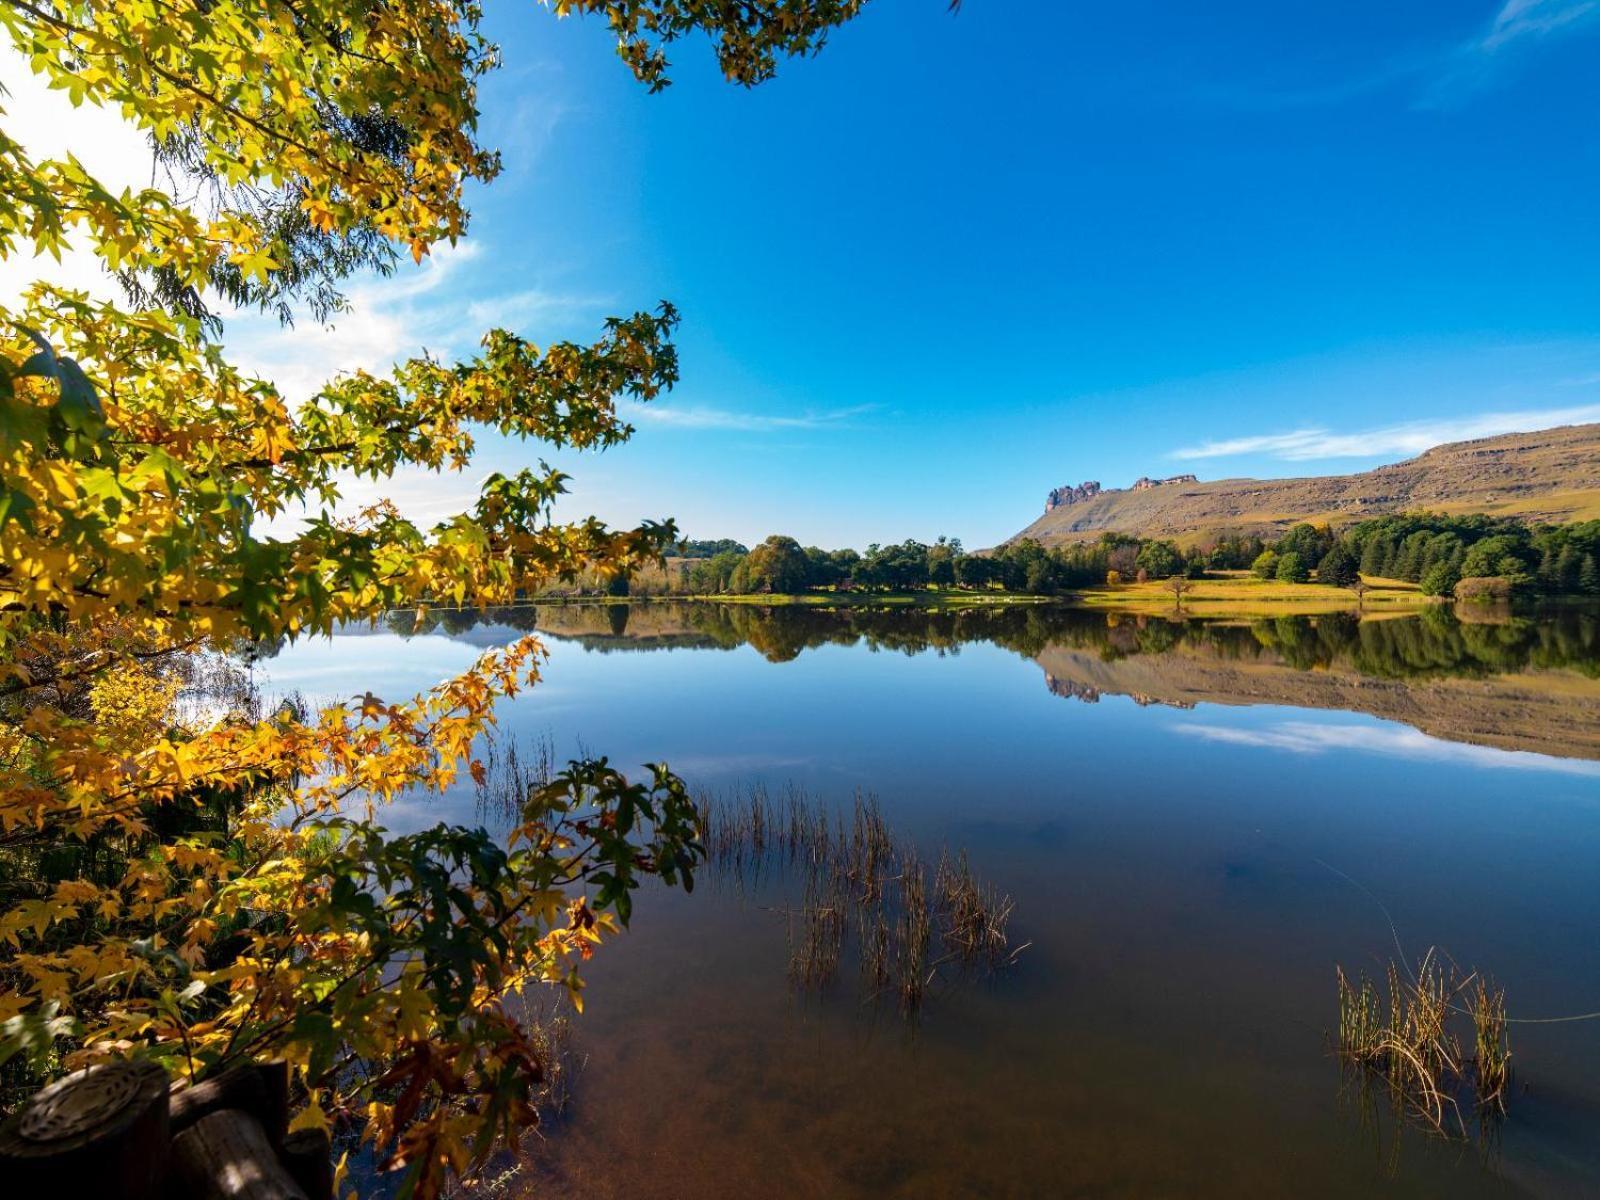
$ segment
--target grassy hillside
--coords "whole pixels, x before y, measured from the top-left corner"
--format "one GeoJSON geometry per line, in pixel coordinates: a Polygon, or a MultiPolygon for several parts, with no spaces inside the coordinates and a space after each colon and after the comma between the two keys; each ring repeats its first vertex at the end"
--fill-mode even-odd
{"type": "Polygon", "coordinates": [[[1131,695],[1141,703],[1192,708],[1200,704],[1279,705],[1293,708],[1356,711],[1407,724],[1431,736],[1451,741],[1568,757],[1600,759],[1600,720],[1594,706],[1593,680],[1568,669],[1545,670],[1534,668],[1476,678],[1402,679],[1362,674],[1343,662],[1308,671],[1270,654],[1249,658],[1225,657],[1201,641],[1185,641],[1164,652],[1109,657],[1100,651],[1053,643],[1036,656],[1050,690],[1058,695],[1092,699],[1105,695],[1131,695]]]}
{"type": "Polygon", "coordinates": [[[1422,509],[1451,514],[1478,512],[1536,521],[1562,522],[1600,518],[1600,423],[1445,444],[1407,461],[1352,475],[1268,480],[1239,479],[1194,483],[1172,483],[1141,490],[1113,490],[1050,510],[1016,536],[1035,538],[1048,545],[1091,539],[1109,531],[1195,543],[1225,532],[1274,536],[1299,520],[1343,524],[1370,517],[1422,509]]]}

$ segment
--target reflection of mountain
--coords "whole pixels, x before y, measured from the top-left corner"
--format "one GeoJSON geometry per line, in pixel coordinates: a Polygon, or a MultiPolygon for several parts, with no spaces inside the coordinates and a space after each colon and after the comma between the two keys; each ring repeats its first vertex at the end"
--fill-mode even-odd
{"type": "MultiPolygon", "coordinates": [[[[1046,670],[1046,687],[1053,695],[1078,700],[1085,703],[1099,703],[1103,694],[1101,688],[1051,674],[1046,670]]],[[[1138,692],[1124,693],[1142,707],[1159,705],[1164,707],[1195,708],[1195,702],[1173,700],[1138,692]]]]}
{"type": "Polygon", "coordinates": [[[1336,662],[1314,670],[1298,669],[1274,654],[1245,659],[1224,657],[1211,644],[1187,641],[1166,650],[1109,659],[1091,651],[1053,644],[1037,656],[1051,691],[1060,696],[1126,695],[1141,703],[1193,707],[1199,703],[1238,705],[1264,704],[1357,711],[1411,726],[1431,736],[1510,750],[1600,759],[1600,684],[1570,671],[1535,669],[1483,678],[1441,677],[1423,680],[1373,677],[1336,662]]]}

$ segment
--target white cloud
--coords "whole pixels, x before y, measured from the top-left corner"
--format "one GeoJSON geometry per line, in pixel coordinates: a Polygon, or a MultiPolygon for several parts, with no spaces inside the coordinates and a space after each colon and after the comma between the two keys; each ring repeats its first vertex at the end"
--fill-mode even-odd
{"type": "Polygon", "coordinates": [[[1269,728],[1254,729],[1193,723],[1175,726],[1180,733],[1217,743],[1250,746],[1303,754],[1318,755],[1330,752],[1354,752],[1490,769],[1531,770],[1600,778],[1600,762],[1562,759],[1525,751],[1512,751],[1442,740],[1407,727],[1331,724],[1302,721],[1282,721],[1269,728]]]}
{"type": "Polygon", "coordinates": [[[396,362],[427,351],[446,358],[471,355],[483,334],[498,326],[542,341],[545,330],[598,312],[605,299],[531,288],[464,301],[459,298],[461,274],[484,255],[482,244],[463,242],[454,247],[441,245],[417,267],[407,262],[390,278],[375,278],[346,287],[349,311],[335,315],[326,326],[307,320],[285,329],[270,314],[238,313],[227,319],[224,339],[235,362],[244,369],[272,381],[290,401],[303,401],[335,375],[360,369],[383,373],[396,362]]]}
{"type": "Polygon", "coordinates": [[[1188,460],[1257,455],[1290,461],[1355,457],[1412,456],[1442,443],[1600,420],[1600,403],[1556,409],[1489,413],[1461,418],[1410,422],[1349,433],[1337,433],[1321,428],[1309,428],[1274,434],[1248,436],[1207,442],[1169,452],[1169,458],[1188,460]]]}
{"type": "MultiPolygon", "coordinates": [[[[0,116],[7,134],[19,142],[33,160],[65,159],[69,152],[76,155],[88,171],[110,190],[139,189],[152,184],[153,156],[147,136],[114,111],[86,103],[74,108],[64,92],[49,89],[42,78],[32,72],[25,57],[7,42],[0,45],[0,116]]],[[[0,297],[13,298],[34,282],[45,281],[62,288],[85,291],[107,301],[121,296],[114,280],[79,238],[72,238],[62,260],[21,254],[0,260],[0,297]]]]}
{"type": "Polygon", "coordinates": [[[1472,46],[1480,52],[1492,53],[1515,41],[1532,36],[1541,36],[1565,28],[1575,26],[1600,12],[1600,0],[1507,0],[1495,17],[1489,29],[1472,46]]]}
{"type": "Polygon", "coordinates": [[[767,414],[707,407],[674,407],[655,404],[650,406],[628,403],[621,407],[627,420],[686,429],[755,432],[775,432],[789,430],[813,430],[845,427],[854,418],[876,410],[876,404],[865,404],[828,410],[815,410],[797,415],[767,414]]]}

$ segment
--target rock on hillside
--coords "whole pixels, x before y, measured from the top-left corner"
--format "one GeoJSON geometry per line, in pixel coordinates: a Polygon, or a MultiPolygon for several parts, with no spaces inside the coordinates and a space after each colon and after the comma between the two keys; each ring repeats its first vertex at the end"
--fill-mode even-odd
{"type": "Polygon", "coordinates": [[[1352,475],[1264,480],[1243,479],[1197,482],[1192,475],[1141,481],[1139,487],[1106,490],[1097,484],[1051,491],[1045,513],[1017,535],[1053,544],[1091,539],[1106,531],[1175,538],[1188,544],[1226,533],[1273,535],[1301,520],[1342,524],[1369,517],[1422,509],[1448,513],[1482,512],[1534,521],[1568,521],[1600,517],[1600,423],[1444,444],[1407,461],[1352,475]]]}

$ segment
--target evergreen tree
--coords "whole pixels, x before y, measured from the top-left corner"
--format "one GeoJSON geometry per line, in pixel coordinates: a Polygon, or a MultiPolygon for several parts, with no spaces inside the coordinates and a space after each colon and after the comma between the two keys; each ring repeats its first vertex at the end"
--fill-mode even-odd
{"type": "Polygon", "coordinates": [[[1361,556],[1360,573],[1367,576],[1385,576],[1386,561],[1385,556],[1386,540],[1378,535],[1367,539],[1361,556]]]}
{"type": "Polygon", "coordinates": [[[1317,571],[1318,582],[1337,587],[1349,587],[1358,581],[1359,575],[1356,560],[1342,542],[1336,542],[1319,561],[1317,571]]]}
{"type": "Polygon", "coordinates": [[[1594,554],[1584,556],[1578,576],[1577,586],[1581,592],[1592,595],[1600,595],[1600,564],[1594,554]]]}
{"type": "Polygon", "coordinates": [[[1582,567],[1582,556],[1574,545],[1569,541],[1562,548],[1557,558],[1555,578],[1549,590],[1560,592],[1570,592],[1579,586],[1579,577],[1582,567]]]}

